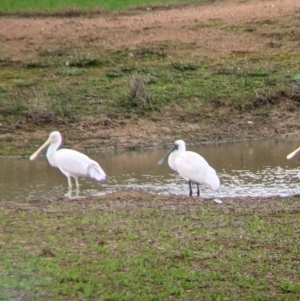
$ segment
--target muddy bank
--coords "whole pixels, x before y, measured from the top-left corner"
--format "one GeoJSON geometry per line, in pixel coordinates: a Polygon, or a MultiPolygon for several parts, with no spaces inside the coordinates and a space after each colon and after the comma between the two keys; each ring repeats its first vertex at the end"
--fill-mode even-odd
{"type": "MultiPolygon", "coordinates": [[[[261,1],[253,0],[245,2],[231,0],[212,3],[175,6],[147,10],[143,9],[120,14],[101,14],[93,18],[79,17],[68,18],[58,17],[0,17],[0,58],[3,66],[11,64],[12,68],[20,69],[39,68],[49,63],[49,58],[57,59],[69,53],[86,54],[95,54],[107,49],[118,52],[139,47],[155,47],[159,45],[167,45],[168,50],[164,59],[181,63],[188,58],[198,62],[209,59],[217,65],[224,57],[229,58],[240,55],[246,63],[249,55],[253,55],[252,61],[264,55],[271,75],[276,68],[276,62],[297,58],[299,27],[299,4],[292,0],[276,1],[261,1]]],[[[8,97],[3,103],[8,109],[0,108],[0,155],[29,155],[43,142],[51,131],[58,130],[64,135],[65,146],[87,151],[113,150],[120,149],[131,150],[150,147],[162,147],[172,144],[175,139],[183,139],[190,143],[196,144],[208,142],[230,141],[247,139],[279,137],[298,135],[300,127],[299,120],[300,87],[297,74],[293,75],[295,79],[291,89],[279,84],[272,86],[274,79],[270,76],[271,88],[265,93],[254,93],[253,99],[248,99],[247,105],[237,105],[234,99],[221,99],[209,105],[197,97],[193,102],[182,98],[180,105],[172,102],[152,112],[143,115],[129,114],[114,114],[102,111],[99,104],[99,114],[92,116],[82,114],[79,118],[62,118],[43,113],[39,117],[29,113],[17,116],[19,110],[31,104],[18,103],[11,114],[8,103],[18,101],[20,97],[39,98],[49,102],[46,92],[38,91],[44,87],[34,86],[34,80],[28,82],[17,74],[13,74],[14,69],[9,69],[0,82],[0,89],[8,97]],[[16,92],[15,87],[20,88],[21,92],[16,92]]],[[[72,90],[72,86],[76,84],[76,77],[69,76],[68,89],[72,90]]],[[[215,72],[229,72],[221,68],[215,72]]],[[[112,68],[111,75],[118,76],[112,68]]],[[[234,64],[230,68],[240,68],[234,64]]],[[[74,107],[80,107],[80,101],[74,107]]],[[[265,76],[263,72],[259,76],[265,76]]]]}
{"type": "Polygon", "coordinates": [[[51,212],[51,207],[60,205],[61,210],[68,212],[75,212],[88,210],[92,208],[97,211],[111,212],[123,210],[127,212],[142,212],[149,209],[153,209],[161,211],[173,211],[184,213],[196,211],[201,213],[201,208],[215,212],[230,214],[239,214],[247,212],[250,214],[265,215],[282,215],[287,213],[292,214],[299,214],[300,208],[299,195],[295,195],[290,197],[261,197],[253,198],[249,197],[241,198],[222,198],[222,204],[217,203],[212,199],[204,199],[196,197],[180,196],[173,195],[167,196],[163,196],[153,195],[146,192],[133,190],[131,191],[117,192],[98,197],[84,197],[69,199],[64,197],[41,200],[37,200],[30,202],[5,202],[0,205],[4,209],[8,209],[15,210],[23,207],[32,210],[42,207],[44,212],[51,212]]]}
{"type": "Polygon", "coordinates": [[[15,148],[21,150],[21,155],[28,155],[36,149],[47,137],[49,133],[54,130],[59,130],[62,134],[64,138],[64,143],[66,147],[71,147],[80,150],[94,151],[109,150],[118,150],[122,149],[129,150],[158,147],[163,147],[171,145],[176,139],[182,139],[191,144],[198,144],[210,142],[227,142],[247,139],[264,138],[269,138],[293,136],[297,137],[300,128],[298,111],[293,112],[289,112],[285,110],[286,105],[292,100],[287,100],[278,106],[270,107],[269,117],[256,116],[255,112],[230,112],[230,108],[218,115],[207,112],[206,119],[195,120],[191,121],[185,120],[180,120],[176,114],[176,108],[171,108],[155,114],[151,119],[141,118],[119,119],[115,120],[111,119],[101,120],[90,118],[90,120],[82,121],[76,123],[72,122],[64,124],[35,127],[29,124],[29,130],[27,125],[14,125],[0,129],[0,143],[12,148],[12,155],[15,148]]]}

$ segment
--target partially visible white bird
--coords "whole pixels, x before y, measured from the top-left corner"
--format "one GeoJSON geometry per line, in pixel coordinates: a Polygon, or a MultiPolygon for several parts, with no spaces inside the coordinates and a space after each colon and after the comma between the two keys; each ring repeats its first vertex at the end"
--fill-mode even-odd
{"type": "Polygon", "coordinates": [[[105,180],[107,176],[103,170],[96,161],[92,160],[86,155],[74,150],[70,149],[59,149],[62,143],[62,137],[59,131],[54,131],[49,134],[49,138],[47,140],[35,153],[30,156],[30,160],[36,159],[41,152],[49,145],[47,151],[46,156],[50,165],[57,168],[67,177],[68,181],[69,195],[71,195],[72,186],[71,177],[75,178],[76,188],[78,191],[79,189],[78,177],[89,177],[94,179],[97,181],[101,181],[105,180]]]}
{"type": "Polygon", "coordinates": [[[190,196],[192,196],[192,191],[191,182],[196,183],[197,185],[197,195],[200,196],[199,184],[203,184],[207,186],[211,189],[215,191],[219,190],[220,186],[220,181],[217,175],[215,170],[210,166],[204,158],[197,153],[190,151],[186,151],[186,143],[182,140],[176,140],[173,148],[160,160],[159,159],[158,165],[162,165],[166,157],[169,156],[168,161],[170,168],[177,172],[181,176],[188,181],[190,192],[190,196]]]}
{"type": "Polygon", "coordinates": [[[286,158],[289,160],[293,158],[295,156],[300,152],[300,147],[298,148],[294,151],[292,153],[288,154],[286,158]]]}

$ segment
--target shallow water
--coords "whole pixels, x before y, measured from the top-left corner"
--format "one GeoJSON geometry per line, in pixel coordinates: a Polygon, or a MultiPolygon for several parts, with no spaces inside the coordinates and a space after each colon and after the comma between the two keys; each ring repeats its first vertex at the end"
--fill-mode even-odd
{"type": "MultiPolygon", "coordinates": [[[[188,147],[188,149],[200,153],[218,173],[222,182],[221,192],[214,192],[205,187],[200,187],[202,198],[216,197],[220,198],[224,197],[267,196],[287,196],[300,192],[300,167],[300,156],[288,161],[285,156],[300,146],[300,140],[283,139],[279,140],[264,140],[195,146],[188,147]]],[[[158,166],[156,162],[167,152],[166,148],[157,150],[137,151],[133,152],[88,154],[91,158],[98,161],[109,177],[107,181],[101,184],[89,179],[80,179],[81,188],[80,196],[99,195],[115,191],[130,190],[140,190],[163,195],[175,194],[180,195],[188,195],[189,189],[184,179],[174,173],[169,167],[166,160],[163,166],[158,166]]],[[[48,164],[46,157],[43,156],[32,162],[27,158],[0,158],[0,200],[25,200],[30,201],[40,199],[49,199],[64,195],[67,191],[67,179],[59,171],[48,164]]],[[[196,194],[196,186],[193,190],[196,194]]]]}

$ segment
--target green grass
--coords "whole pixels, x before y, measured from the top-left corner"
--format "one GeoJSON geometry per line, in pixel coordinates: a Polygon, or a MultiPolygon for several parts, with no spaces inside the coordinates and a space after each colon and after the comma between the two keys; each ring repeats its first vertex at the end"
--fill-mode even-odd
{"type": "Polygon", "coordinates": [[[70,202],[65,200],[50,202],[38,201],[34,204],[24,203],[13,203],[1,204],[0,217],[2,230],[1,239],[0,284],[1,300],[14,300],[23,295],[22,300],[228,300],[299,300],[300,295],[299,274],[299,257],[300,245],[298,237],[300,230],[299,199],[275,200],[255,200],[246,206],[238,201],[228,202],[221,206],[211,202],[189,199],[163,198],[151,196],[130,196],[113,199],[89,199],[70,202]]]}
{"type": "MultiPolygon", "coordinates": [[[[132,7],[144,5],[161,4],[180,3],[191,2],[187,0],[134,0],[121,0],[117,1],[113,0],[72,0],[64,1],[66,0],[56,1],[50,0],[40,1],[30,0],[18,1],[2,0],[0,6],[0,12],[11,12],[32,11],[30,10],[39,11],[55,11],[65,9],[74,9],[92,10],[96,8],[114,10],[119,10],[126,9],[132,7]]],[[[208,0],[197,0],[194,2],[204,2],[208,0]]]]}
{"type": "MultiPolygon", "coordinates": [[[[296,112],[299,102],[300,80],[299,71],[300,57],[297,51],[300,24],[296,11],[294,19],[289,19],[285,16],[270,20],[259,20],[253,23],[243,22],[232,25],[223,21],[211,20],[204,22],[193,22],[194,30],[205,27],[226,33],[229,31],[237,36],[242,35],[250,35],[261,40],[264,47],[262,52],[226,53],[208,57],[198,53],[198,45],[176,41],[165,41],[142,45],[131,48],[124,48],[113,49],[95,41],[89,34],[71,39],[56,37],[50,33],[43,35],[43,43],[36,48],[37,54],[29,59],[20,53],[20,59],[16,60],[14,54],[7,53],[0,61],[0,123],[2,132],[11,131],[16,125],[25,130],[33,130],[37,127],[59,127],[64,124],[90,119],[105,120],[149,118],[174,109],[173,121],[185,121],[205,124],[213,119],[231,121],[231,113],[224,116],[224,112],[231,112],[234,118],[243,113],[261,117],[267,121],[273,108],[290,112],[296,112]],[[133,76],[144,80],[142,97],[137,93],[132,93],[130,83],[133,76]],[[80,48],[83,41],[87,48],[80,48]]],[[[20,154],[21,148],[14,149],[3,140],[0,144],[1,155],[20,154]]],[[[30,2],[17,2],[25,4],[30,2]]],[[[3,7],[7,2],[2,2],[3,7]]]]}
{"type": "MultiPolygon", "coordinates": [[[[11,66],[3,67],[0,77],[0,84],[2,97],[0,101],[1,106],[7,115],[26,116],[34,113],[38,119],[38,114],[51,111],[56,116],[77,118],[103,115],[120,116],[125,113],[145,114],[162,108],[167,105],[176,103],[184,109],[186,105],[195,103],[195,99],[203,105],[211,104],[218,107],[230,100],[235,108],[242,108],[254,109],[258,107],[275,103],[283,91],[288,91],[300,84],[297,66],[300,60],[299,56],[290,56],[284,60],[278,60],[277,56],[267,57],[254,55],[253,62],[248,54],[246,59],[239,56],[220,59],[217,63],[213,60],[199,61],[174,61],[166,59],[165,54],[167,48],[158,53],[151,48],[147,48],[131,50],[136,59],[131,61],[128,57],[129,50],[102,53],[91,56],[78,55],[52,56],[40,57],[39,62],[31,62],[23,66],[11,66]],[[130,98],[130,77],[133,73],[146,79],[145,89],[149,97],[149,102],[143,106],[130,98]],[[70,67],[65,67],[67,61],[70,67]]],[[[199,111],[194,111],[194,116],[199,116],[199,111]]]]}

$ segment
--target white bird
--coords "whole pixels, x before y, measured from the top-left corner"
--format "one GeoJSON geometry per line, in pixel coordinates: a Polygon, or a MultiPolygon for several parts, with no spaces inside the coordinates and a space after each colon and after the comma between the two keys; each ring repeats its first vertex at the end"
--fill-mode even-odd
{"type": "Polygon", "coordinates": [[[79,191],[78,177],[89,177],[94,179],[97,181],[101,181],[105,180],[107,176],[103,170],[96,161],[93,160],[84,154],[74,150],[65,148],[59,149],[62,143],[62,137],[59,131],[54,131],[49,134],[49,137],[45,143],[34,153],[30,156],[30,160],[36,159],[41,152],[48,146],[46,156],[50,165],[57,168],[67,177],[68,181],[69,194],[71,197],[72,184],[71,177],[75,178],[76,188],[79,191]]]}
{"type": "Polygon", "coordinates": [[[190,196],[192,196],[192,191],[191,182],[196,183],[197,185],[197,195],[200,196],[199,184],[203,184],[207,186],[211,189],[215,191],[219,190],[220,186],[220,181],[217,175],[215,170],[210,166],[204,158],[197,153],[190,151],[186,151],[186,143],[182,140],[176,140],[173,148],[160,160],[159,159],[158,165],[162,165],[166,157],[169,156],[168,161],[169,166],[188,182],[190,191],[190,196]]]}

